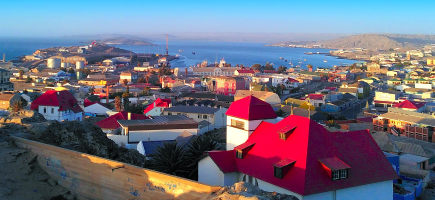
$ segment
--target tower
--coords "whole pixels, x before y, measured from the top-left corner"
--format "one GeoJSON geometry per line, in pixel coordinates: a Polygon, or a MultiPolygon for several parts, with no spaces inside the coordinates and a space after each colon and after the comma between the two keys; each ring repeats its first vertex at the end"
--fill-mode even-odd
{"type": "Polygon", "coordinates": [[[266,121],[274,124],[277,117],[271,105],[251,95],[239,100],[233,102],[229,108],[226,113],[227,117],[227,129],[226,133],[227,143],[226,149],[231,151],[235,147],[246,142],[248,138],[254,131],[259,125],[262,121],[266,121]]]}
{"type": "Polygon", "coordinates": [[[166,57],[168,54],[168,34],[166,34],[166,57]]]}

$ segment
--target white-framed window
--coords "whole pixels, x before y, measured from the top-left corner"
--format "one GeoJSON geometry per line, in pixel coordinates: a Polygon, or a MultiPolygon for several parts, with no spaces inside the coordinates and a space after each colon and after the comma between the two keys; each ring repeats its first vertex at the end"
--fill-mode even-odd
{"type": "Polygon", "coordinates": [[[207,119],[207,115],[203,115],[203,119],[207,119]]]}
{"type": "Polygon", "coordinates": [[[51,108],[51,112],[53,115],[54,111],[54,108],[51,108]]]}
{"type": "Polygon", "coordinates": [[[42,112],[46,113],[46,107],[45,106],[43,110],[45,110],[42,112]]]}
{"type": "Polygon", "coordinates": [[[332,171],[332,180],[339,180],[340,178],[340,171],[332,171]]]}
{"type": "Polygon", "coordinates": [[[347,173],[347,169],[342,169],[344,170],[340,170],[340,179],[344,179],[347,178],[348,174],[347,173]]]}

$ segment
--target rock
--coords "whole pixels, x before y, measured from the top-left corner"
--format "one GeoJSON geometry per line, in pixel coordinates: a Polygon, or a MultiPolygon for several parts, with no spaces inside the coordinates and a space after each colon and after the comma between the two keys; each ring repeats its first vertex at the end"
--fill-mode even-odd
{"type": "Polygon", "coordinates": [[[53,187],[57,185],[57,181],[51,178],[49,178],[47,182],[49,185],[53,187]]]}
{"type": "Polygon", "coordinates": [[[285,194],[281,194],[274,192],[266,192],[253,185],[249,183],[239,182],[231,186],[223,187],[218,191],[213,196],[207,199],[218,200],[298,200],[298,198],[294,196],[285,194]]]}
{"type": "Polygon", "coordinates": [[[5,187],[0,187],[0,197],[5,197],[5,198],[10,195],[11,195],[13,191],[12,190],[12,189],[5,187]]]}

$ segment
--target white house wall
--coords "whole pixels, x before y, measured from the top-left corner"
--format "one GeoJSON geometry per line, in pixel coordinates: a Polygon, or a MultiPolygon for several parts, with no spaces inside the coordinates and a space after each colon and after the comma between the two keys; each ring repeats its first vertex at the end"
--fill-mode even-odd
{"type": "Polygon", "coordinates": [[[129,131],[129,142],[150,141],[175,140],[182,132],[187,131],[193,135],[197,135],[198,129],[168,129],[166,130],[147,130],[133,131],[129,131]]]}
{"type": "Polygon", "coordinates": [[[164,108],[160,107],[156,107],[158,108],[154,108],[147,113],[146,112],[146,116],[159,116],[161,115],[164,108]]]}
{"type": "Polygon", "coordinates": [[[302,200],[303,199],[301,195],[298,194],[285,189],[274,185],[266,182],[259,179],[257,179],[258,185],[259,188],[265,191],[272,192],[276,192],[285,194],[292,195],[296,197],[300,200],[302,200]]]}
{"type": "Polygon", "coordinates": [[[336,192],[336,199],[339,200],[346,200],[350,199],[355,200],[379,199],[385,200],[389,199],[393,199],[393,181],[391,180],[392,181],[387,181],[375,183],[359,186],[343,189],[336,192]]]}
{"type": "Polygon", "coordinates": [[[87,113],[91,113],[99,115],[106,115],[106,112],[111,110],[97,103],[95,104],[94,104],[90,106],[84,108],[84,112],[87,113]]]}
{"type": "Polygon", "coordinates": [[[198,166],[198,182],[210,185],[219,186],[223,186],[224,184],[224,176],[223,172],[219,169],[212,159],[208,156],[199,161],[198,166]]]}

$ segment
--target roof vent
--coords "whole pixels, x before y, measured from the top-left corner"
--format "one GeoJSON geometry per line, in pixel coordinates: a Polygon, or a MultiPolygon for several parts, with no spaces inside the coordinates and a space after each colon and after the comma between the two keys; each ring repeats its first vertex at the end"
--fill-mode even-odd
{"type": "Polygon", "coordinates": [[[283,140],[285,140],[293,133],[297,126],[292,124],[290,124],[281,129],[276,132],[279,134],[279,138],[283,140]]]}
{"type": "Polygon", "coordinates": [[[255,144],[255,143],[250,142],[246,142],[234,148],[236,152],[236,157],[240,159],[244,159],[242,158],[246,156],[246,155],[252,148],[255,144]]]}
{"type": "Polygon", "coordinates": [[[273,165],[274,169],[274,176],[277,178],[283,179],[284,177],[294,165],[296,162],[296,160],[288,159],[290,158],[286,158],[282,160],[281,160],[273,165]]]}

